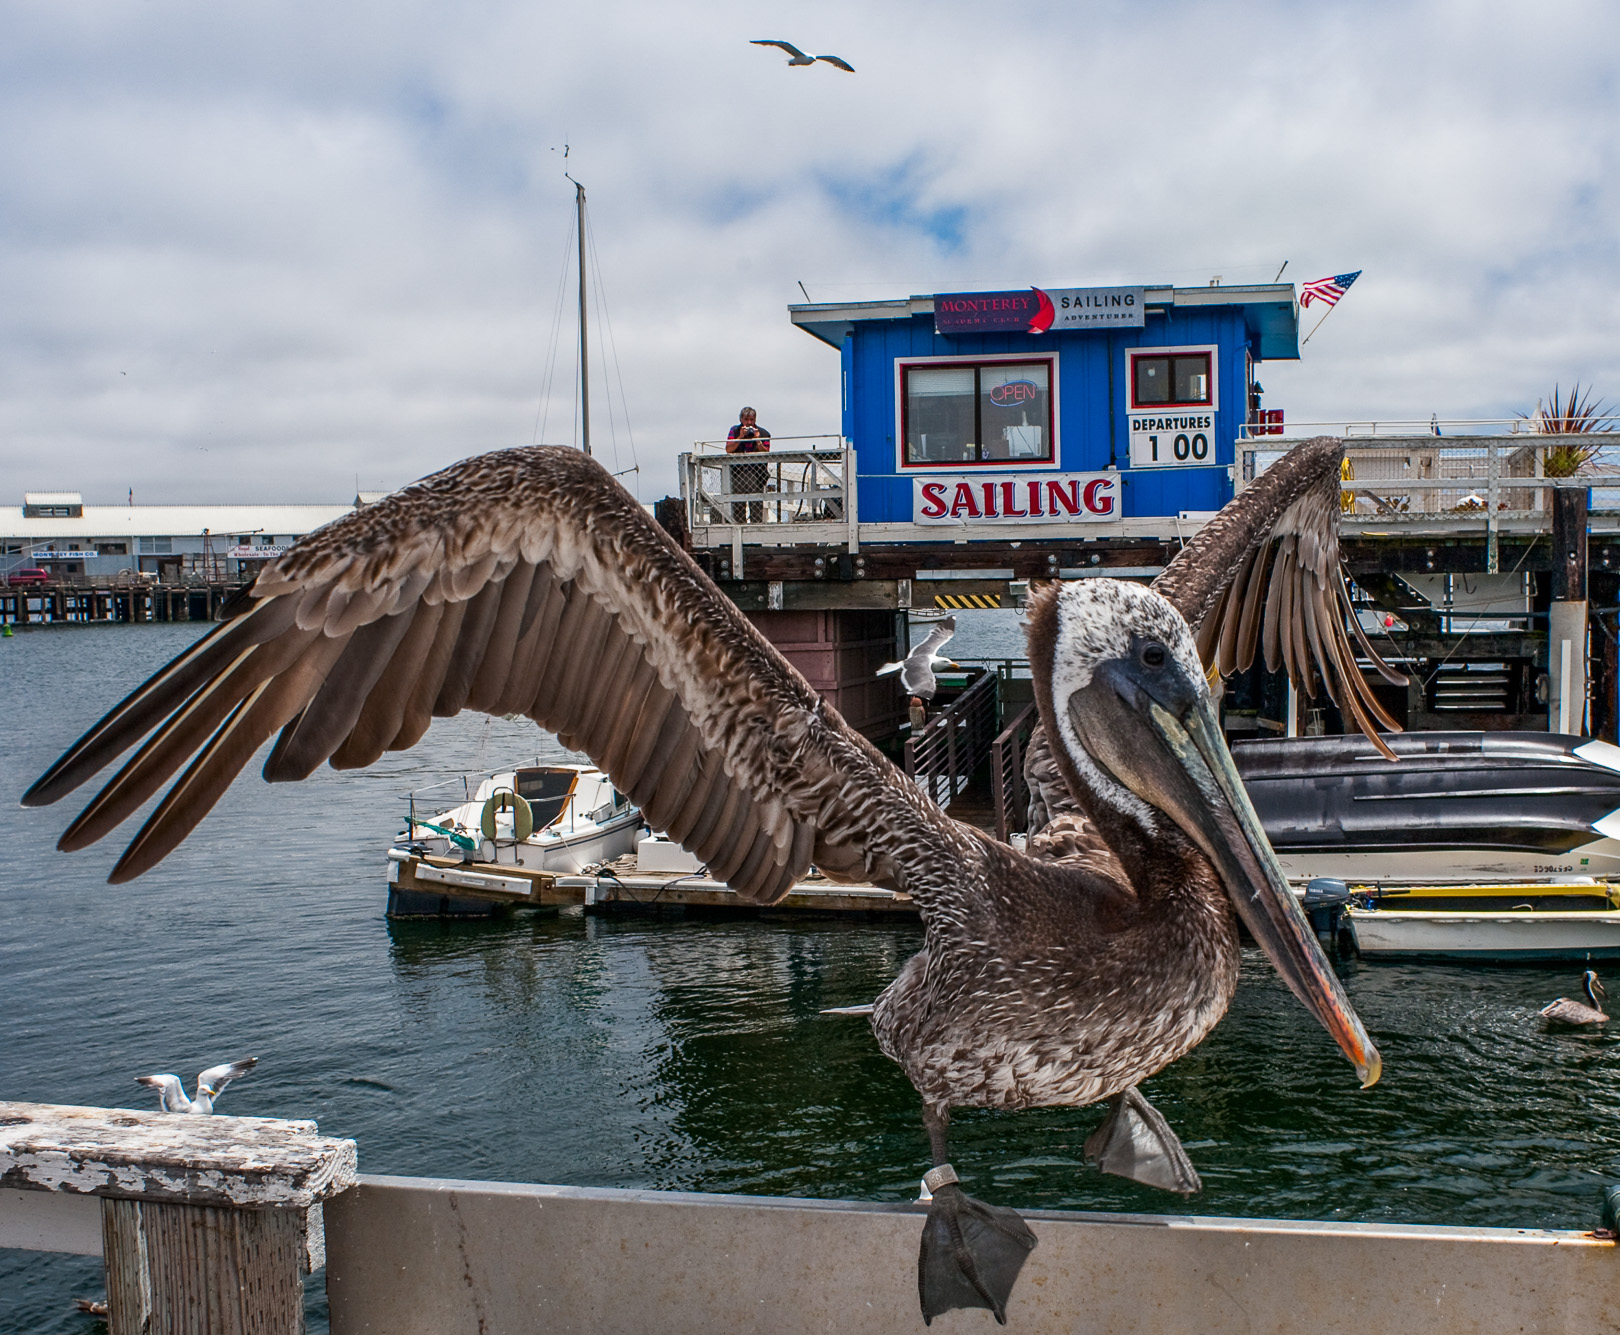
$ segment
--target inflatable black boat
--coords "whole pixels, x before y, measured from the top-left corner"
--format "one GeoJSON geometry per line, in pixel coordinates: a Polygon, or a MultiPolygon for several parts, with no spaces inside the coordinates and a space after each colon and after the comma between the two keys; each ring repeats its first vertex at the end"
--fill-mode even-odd
{"type": "Polygon", "coordinates": [[[1392,764],[1360,736],[1311,737],[1234,743],[1232,756],[1289,878],[1338,877],[1353,881],[1457,882],[1620,875],[1620,747],[1564,735],[1528,732],[1416,732],[1387,738],[1399,759],[1392,764]]]}

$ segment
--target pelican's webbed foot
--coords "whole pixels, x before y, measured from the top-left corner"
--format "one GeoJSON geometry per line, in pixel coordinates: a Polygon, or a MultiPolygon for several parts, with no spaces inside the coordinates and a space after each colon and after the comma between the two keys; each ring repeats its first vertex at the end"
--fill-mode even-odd
{"type": "Polygon", "coordinates": [[[923,1232],[918,1265],[919,1296],[925,1325],[935,1316],[953,1308],[989,1308],[999,1323],[1006,1324],[1005,1306],[1023,1264],[1037,1240],[1016,1211],[984,1203],[963,1193],[952,1168],[946,1163],[933,1168],[923,1179],[932,1197],[923,1232]]]}
{"type": "Polygon", "coordinates": [[[1164,1118],[1134,1086],[1110,1098],[1110,1116],[1087,1138],[1082,1151],[1087,1160],[1096,1160],[1101,1171],[1135,1180],[1144,1184],[1185,1195],[1201,1191],[1201,1180],[1180,1142],[1164,1118]]]}

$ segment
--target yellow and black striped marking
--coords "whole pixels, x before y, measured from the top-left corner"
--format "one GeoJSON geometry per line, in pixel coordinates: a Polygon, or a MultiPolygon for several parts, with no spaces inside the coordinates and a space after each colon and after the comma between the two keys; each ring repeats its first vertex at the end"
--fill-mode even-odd
{"type": "Polygon", "coordinates": [[[936,594],[934,600],[936,607],[943,609],[963,610],[970,609],[1000,609],[1003,605],[1001,594],[962,594],[958,595],[936,594]]]}

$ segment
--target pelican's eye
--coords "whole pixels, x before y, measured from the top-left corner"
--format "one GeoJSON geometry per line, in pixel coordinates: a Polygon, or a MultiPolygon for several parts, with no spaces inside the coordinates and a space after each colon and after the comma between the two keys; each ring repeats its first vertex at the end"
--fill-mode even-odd
{"type": "Polygon", "coordinates": [[[1157,642],[1148,642],[1141,647],[1140,658],[1144,665],[1153,668],[1161,667],[1166,663],[1168,655],[1165,646],[1157,642]]]}

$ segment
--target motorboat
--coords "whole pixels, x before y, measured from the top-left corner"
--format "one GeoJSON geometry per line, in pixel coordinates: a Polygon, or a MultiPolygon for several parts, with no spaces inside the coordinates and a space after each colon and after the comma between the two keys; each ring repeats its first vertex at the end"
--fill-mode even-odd
{"type": "Polygon", "coordinates": [[[1360,735],[1243,741],[1231,746],[1236,766],[1288,877],[1295,882],[1327,877],[1358,883],[1458,884],[1620,876],[1620,747],[1579,737],[1529,732],[1413,732],[1385,738],[1399,759],[1393,764],[1360,735]]]}
{"type": "Polygon", "coordinates": [[[502,867],[521,868],[530,873],[572,874],[635,851],[643,826],[640,812],[601,770],[586,764],[540,763],[496,772],[473,786],[471,776],[411,792],[406,826],[397,834],[389,862],[399,863],[401,855],[481,865],[496,873],[502,867]],[[464,801],[442,808],[447,788],[461,787],[464,801]]]}
{"type": "Polygon", "coordinates": [[[1620,888],[1588,879],[1578,882],[1353,888],[1342,921],[1362,957],[1429,957],[1484,960],[1573,959],[1590,960],[1620,957],[1620,888]]]}

